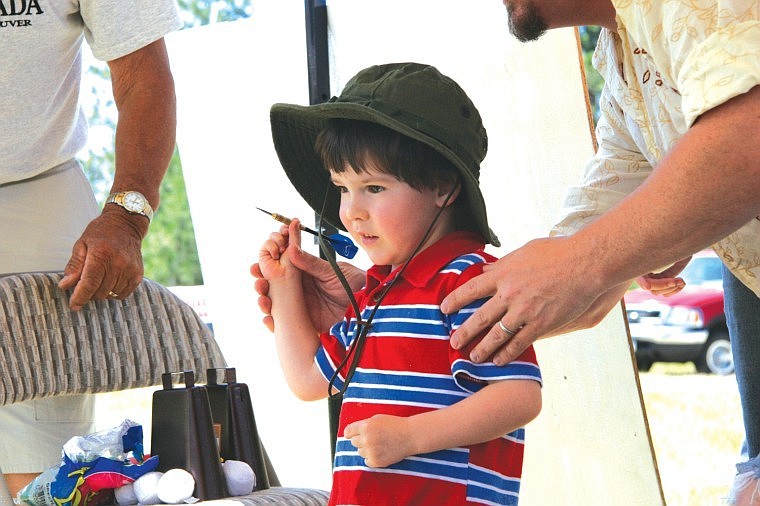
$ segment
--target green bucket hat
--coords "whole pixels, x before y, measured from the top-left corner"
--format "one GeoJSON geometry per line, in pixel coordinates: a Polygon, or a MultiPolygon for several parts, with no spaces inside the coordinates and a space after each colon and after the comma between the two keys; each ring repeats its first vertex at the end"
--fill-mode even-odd
{"type": "Polygon", "coordinates": [[[361,71],[348,81],[341,94],[325,103],[308,106],[288,104],[276,104],[271,107],[270,116],[274,145],[280,161],[292,184],[315,212],[320,213],[325,202],[322,218],[335,227],[344,230],[339,218],[340,194],[329,182],[329,175],[314,147],[317,136],[327,125],[329,119],[361,120],[381,125],[430,146],[449,160],[461,173],[462,189],[476,227],[487,243],[497,246],[501,243],[488,226],[486,208],[478,181],[481,162],[487,153],[487,137],[479,112],[459,85],[432,66],[415,63],[393,63],[370,67],[361,71]]]}

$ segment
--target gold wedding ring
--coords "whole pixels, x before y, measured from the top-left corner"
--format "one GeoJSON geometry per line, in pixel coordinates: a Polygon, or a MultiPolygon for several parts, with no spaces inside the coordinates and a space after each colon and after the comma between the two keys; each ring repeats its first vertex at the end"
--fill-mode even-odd
{"type": "Polygon", "coordinates": [[[112,291],[109,291],[108,294],[108,296],[114,298],[118,298],[119,296],[118,294],[112,291]]]}

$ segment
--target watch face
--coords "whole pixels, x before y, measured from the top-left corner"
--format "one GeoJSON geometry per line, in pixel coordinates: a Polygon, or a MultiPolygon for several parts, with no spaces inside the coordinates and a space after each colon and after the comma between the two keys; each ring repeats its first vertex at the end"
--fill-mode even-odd
{"type": "Polygon", "coordinates": [[[134,213],[138,213],[142,212],[145,206],[146,200],[144,196],[137,192],[127,192],[124,196],[123,201],[124,207],[129,211],[134,213]]]}

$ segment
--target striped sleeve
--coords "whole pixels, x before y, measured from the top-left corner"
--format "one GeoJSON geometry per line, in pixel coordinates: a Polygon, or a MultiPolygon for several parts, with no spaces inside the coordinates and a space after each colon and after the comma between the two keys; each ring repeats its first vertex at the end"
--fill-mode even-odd
{"type": "MultiPolygon", "coordinates": [[[[474,363],[469,358],[469,354],[474,347],[485,335],[485,333],[461,350],[450,349],[451,371],[458,386],[464,390],[473,393],[479,390],[489,383],[495,381],[521,379],[533,380],[542,383],[541,375],[534,350],[532,346],[527,349],[515,360],[503,366],[498,366],[492,362],[474,363]]],[[[482,273],[484,261],[479,255],[471,254],[455,259],[444,271],[458,274],[454,288],[460,286],[470,279],[482,273]]],[[[483,298],[469,304],[446,318],[448,328],[450,336],[456,330],[478,309],[489,299],[483,298]]]]}
{"type": "MultiPolygon", "coordinates": [[[[320,339],[321,343],[315,356],[315,361],[317,366],[322,374],[328,382],[332,379],[341,363],[345,359],[352,334],[348,329],[354,329],[356,325],[351,325],[356,321],[348,317],[333,325],[329,332],[320,334],[320,339]]],[[[333,385],[338,389],[342,389],[345,381],[343,374],[339,374],[335,377],[333,385]]],[[[341,371],[347,370],[342,367],[341,371]]]]}

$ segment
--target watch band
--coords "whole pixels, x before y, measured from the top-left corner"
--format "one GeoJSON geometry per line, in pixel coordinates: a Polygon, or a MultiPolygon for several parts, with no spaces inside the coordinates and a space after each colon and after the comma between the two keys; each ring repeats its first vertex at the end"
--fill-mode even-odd
{"type": "Polygon", "coordinates": [[[135,191],[123,191],[119,192],[111,193],[108,197],[105,203],[108,204],[115,204],[123,208],[128,212],[132,214],[139,214],[145,216],[151,222],[154,212],[147,199],[142,193],[135,191]]]}

